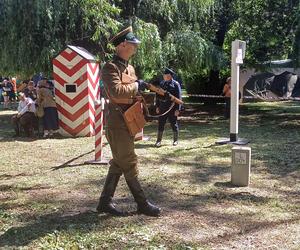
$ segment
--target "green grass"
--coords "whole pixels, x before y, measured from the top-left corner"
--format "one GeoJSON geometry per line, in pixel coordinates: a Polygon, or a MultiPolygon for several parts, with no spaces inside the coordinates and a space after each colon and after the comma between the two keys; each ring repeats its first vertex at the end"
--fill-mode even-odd
{"type": "MultiPolygon", "coordinates": [[[[150,141],[141,141],[136,143],[136,152],[139,157],[140,180],[150,200],[162,207],[162,216],[158,218],[135,215],[123,218],[118,218],[94,213],[107,171],[107,167],[98,165],[85,165],[85,161],[93,159],[94,138],[74,138],[40,139],[32,140],[24,138],[14,139],[9,120],[14,111],[0,111],[0,143],[1,147],[0,168],[0,248],[5,249],[15,248],[36,249],[233,249],[267,248],[274,249],[299,249],[300,217],[300,153],[300,122],[300,108],[297,102],[275,102],[271,103],[250,103],[241,105],[239,135],[252,141],[249,145],[252,149],[251,186],[242,188],[230,186],[231,145],[215,146],[216,139],[229,136],[229,121],[222,119],[222,106],[207,107],[200,104],[187,105],[185,113],[180,122],[180,144],[176,147],[172,147],[172,133],[167,125],[162,147],[158,149],[153,147],[156,135],[156,122],[149,123],[145,129],[145,134],[151,137],[150,141]]],[[[122,177],[115,196],[116,205],[125,210],[135,211],[136,206],[122,177]]],[[[109,159],[111,155],[109,147],[105,147],[105,157],[109,159]]]]}

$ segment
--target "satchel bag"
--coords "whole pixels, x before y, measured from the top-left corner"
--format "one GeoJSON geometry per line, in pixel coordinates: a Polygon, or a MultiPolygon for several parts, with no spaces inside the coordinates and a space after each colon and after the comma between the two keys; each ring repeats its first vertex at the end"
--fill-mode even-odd
{"type": "Polygon", "coordinates": [[[42,118],[44,115],[44,109],[42,105],[38,105],[40,106],[37,106],[36,111],[35,113],[37,117],[42,118]]]}
{"type": "Polygon", "coordinates": [[[141,102],[137,101],[137,102],[133,104],[130,108],[123,113],[123,116],[126,124],[131,135],[134,136],[141,131],[144,127],[146,123],[146,121],[144,117],[142,105],[143,105],[141,102]]]}

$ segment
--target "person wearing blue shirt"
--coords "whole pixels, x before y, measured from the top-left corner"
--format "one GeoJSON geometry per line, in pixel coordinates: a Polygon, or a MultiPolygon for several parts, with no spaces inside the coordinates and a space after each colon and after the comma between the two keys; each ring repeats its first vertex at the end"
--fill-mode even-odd
{"type": "MultiPolygon", "coordinates": [[[[158,127],[157,140],[155,144],[156,147],[160,147],[164,130],[165,125],[167,120],[168,120],[172,128],[173,132],[173,146],[177,146],[178,142],[179,127],[178,125],[177,118],[179,114],[181,109],[181,105],[174,103],[169,99],[163,98],[158,95],[156,97],[156,113],[160,115],[158,119],[158,127]]],[[[165,90],[179,99],[181,99],[181,88],[179,83],[173,79],[175,72],[169,68],[165,68],[163,75],[163,80],[160,84],[160,87],[165,90]]]]}

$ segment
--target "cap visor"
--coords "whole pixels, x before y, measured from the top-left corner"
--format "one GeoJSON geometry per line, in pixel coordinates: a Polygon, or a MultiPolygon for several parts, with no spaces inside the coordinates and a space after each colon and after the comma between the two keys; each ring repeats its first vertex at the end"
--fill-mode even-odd
{"type": "Polygon", "coordinates": [[[141,42],[141,41],[135,38],[131,40],[126,40],[127,42],[135,44],[140,44],[141,42]]]}

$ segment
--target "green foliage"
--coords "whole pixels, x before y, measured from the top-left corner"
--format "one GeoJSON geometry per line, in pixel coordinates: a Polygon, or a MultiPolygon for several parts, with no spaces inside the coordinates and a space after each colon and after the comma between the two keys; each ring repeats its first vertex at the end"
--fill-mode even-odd
{"type": "Polygon", "coordinates": [[[199,69],[212,69],[210,68],[219,69],[222,64],[222,52],[215,46],[211,42],[207,41],[201,37],[201,33],[190,30],[187,27],[185,30],[181,30],[174,32],[169,33],[167,37],[166,41],[164,45],[164,49],[166,54],[166,58],[177,68],[185,71],[187,74],[192,75],[198,74],[199,69]]]}
{"type": "Polygon", "coordinates": [[[258,1],[254,0],[242,1],[235,1],[235,8],[238,15],[237,20],[233,23],[232,27],[228,33],[227,40],[227,52],[229,55],[230,51],[231,41],[237,38],[247,42],[247,53],[246,60],[248,65],[254,66],[259,63],[271,60],[284,59],[288,58],[292,53],[294,37],[295,37],[293,24],[298,10],[298,5],[296,1],[282,0],[270,0],[258,1]]]}
{"type": "Polygon", "coordinates": [[[83,45],[89,50],[93,50],[96,45],[91,38],[96,40],[100,37],[107,38],[110,29],[116,29],[116,22],[114,18],[120,11],[106,0],[69,0],[65,1],[51,0],[41,0],[37,1],[31,0],[26,1],[10,0],[2,0],[0,4],[1,8],[0,17],[1,36],[0,61],[0,72],[3,74],[18,74],[24,77],[28,77],[33,74],[40,71],[50,75],[52,70],[51,62],[55,55],[68,44],[76,44],[83,45]]]}
{"type": "Polygon", "coordinates": [[[205,72],[201,74],[199,73],[196,75],[192,76],[192,77],[188,75],[184,77],[184,80],[185,88],[188,94],[205,94],[205,87],[208,83],[209,85],[209,79],[206,72],[205,74],[205,72]]]}
{"type": "Polygon", "coordinates": [[[293,24],[295,31],[295,37],[293,47],[292,59],[293,58],[295,62],[295,67],[300,67],[300,3],[299,1],[298,10],[296,13],[296,16],[294,21],[293,24]]]}
{"type": "Polygon", "coordinates": [[[157,72],[161,69],[163,60],[162,55],[162,42],[160,38],[159,33],[157,26],[151,23],[147,23],[139,19],[134,22],[134,28],[138,38],[143,42],[140,45],[137,53],[133,60],[133,64],[136,66],[136,70],[139,76],[144,78],[148,80],[154,76],[156,72],[157,72]]]}
{"type": "Polygon", "coordinates": [[[222,52],[219,48],[212,43],[202,38],[200,32],[196,32],[191,30],[188,28],[178,31],[169,33],[164,44],[165,62],[165,66],[170,66],[178,71],[189,93],[198,93],[203,92],[205,84],[208,80],[207,76],[209,71],[213,69],[220,69],[225,63],[222,52]]]}
{"type": "Polygon", "coordinates": [[[107,56],[106,46],[112,34],[116,33],[121,25],[117,18],[120,13],[120,9],[109,3],[109,1],[97,0],[93,0],[85,1],[83,0],[81,6],[82,6],[82,10],[84,14],[83,20],[83,24],[86,31],[91,34],[91,40],[100,45],[99,46],[98,51],[92,51],[96,54],[100,52],[100,56],[101,56],[100,60],[105,60],[107,56]]]}

